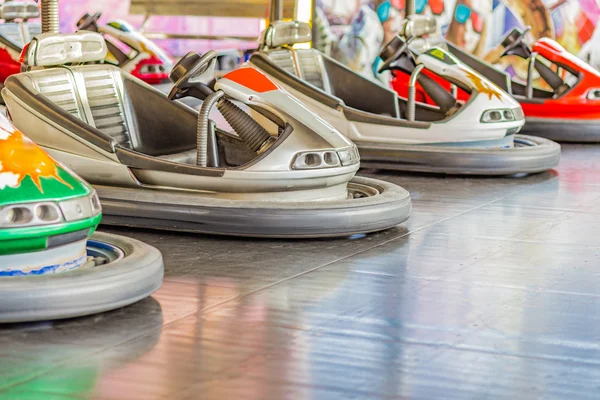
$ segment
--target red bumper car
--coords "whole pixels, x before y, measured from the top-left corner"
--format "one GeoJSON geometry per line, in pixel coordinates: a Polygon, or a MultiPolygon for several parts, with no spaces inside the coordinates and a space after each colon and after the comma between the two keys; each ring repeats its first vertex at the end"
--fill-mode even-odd
{"type": "MultiPolygon", "coordinates": [[[[526,83],[521,83],[514,79],[506,72],[498,70],[491,65],[463,51],[451,43],[446,43],[447,49],[461,61],[477,71],[515,97],[521,104],[526,117],[526,123],[521,132],[525,134],[532,134],[563,142],[600,142],[600,72],[564,49],[561,45],[552,39],[542,38],[531,47],[523,41],[528,30],[513,29],[503,40],[504,49],[502,56],[517,56],[529,61],[526,83]],[[539,77],[547,88],[534,87],[533,81],[539,77]]],[[[402,96],[407,96],[408,76],[397,72],[393,85],[394,89],[402,96]]],[[[424,91],[417,87],[417,99],[423,102],[432,103],[424,91]]],[[[456,95],[460,101],[468,99],[467,94],[456,89],[456,95]]],[[[450,85],[446,84],[447,90],[453,90],[450,85]]]]}

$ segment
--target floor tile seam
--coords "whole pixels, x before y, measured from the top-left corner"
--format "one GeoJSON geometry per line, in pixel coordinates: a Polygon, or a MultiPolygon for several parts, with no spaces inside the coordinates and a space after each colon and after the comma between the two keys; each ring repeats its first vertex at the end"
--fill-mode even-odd
{"type": "Polygon", "coordinates": [[[600,211],[596,212],[584,210],[586,209],[581,209],[584,207],[590,207],[582,205],[582,207],[582,208],[570,208],[560,207],[543,206],[527,205],[502,204],[502,207],[514,208],[515,209],[537,210],[552,211],[569,212],[581,214],[586,214],[590,213],[595,214],[600,214],[600,211]]]}
{"type": "MultiPolygon", "coordinates": [[[[600,366],[600,362],[595,358],[586,359],[573,357],[550,356],[544,355],[538,355],[523,353],[503,351],[496,351],[492,348],[479,348],[472,346],[460,346],[465,343],[465,341],[441,343],[425,343],[412,340],[402,340],[408,344],[427,346],[465,352],[489,354],[493,356],[519,358],[523,358],[560,363],[564,363],[600,366]]],[[[422,361],[432,361],[444,354],[437,352],[434,356],[422,361]]],[[[481,332],[481,329],[473,332],[474,333],[481,332]]],[[[420,361],[418,364],[423,364],[420,361]]]]}
{"type": "MultiPolygon", "coordinates": [[[[476,287],[487,287],[491,288],[508,289],[534,293],[545,293],[561,295],[577,296],[595,298],[600,298],[600,294],[585,293],[577,292],[572,292],[560,290],[539,290],[537,288],[531,288],[523,286],[509,285],[499,285],[487,284],[483,281],[470,281],[476,287]]],[[[410,274],[407,278],[420,281],[449,283],[462,284],[464,281],[453,279],[447,279],[439,278],[441,279],[414,276],[410,274]]]]}
{"type": "MultiPolygon", "coordinates": [[[[310,383],[305,383],[297,380],[285,379],[275,379],[271,376],[262,375],[264,376],[248,374],[244,374],[245,377],[253,379],[261,379],[265,381],[282,383],[287,386],[301,388],[315,388],[329,392],[342,393],[349,392],[342,387],[329,384],[323,384],[315,385],[314,382],[310,383]]],[[[188,396],[189,392],[197,391],[203,389],[203,386],[210,386],[210,389],[218,387],[228,383],[216,379],[205,382],[199,381],[196,386],[191,386],[184,391],[182,399],[186,400],[197,399],[197,395],[192,394],[188,396]]],[[[408,397],[399,397],[394,395],[378,394],[363,390],[359,393],[367,395],[370,400],[408,400],[408,397]]],[[[361,399],[366,397],[362,396],[361,399]]]]}
{"type": "MultiPolygon", "coordinates": [[[[519,243],[536,244],[554,246],[573,246],[581,248],[594,249],[600,249],[600,245],[595,245],[576,243],[562,243],[541,241],[522,239],[515,238],[511,237],[489,236],[473,236],[465,235],[461,237],[469,239],[482,239],[492,241],[514,242],[519,243]]],[[[447,233],[440,232],[436,234],[438,235],[452,237],[452,235],[447,233]]]]}

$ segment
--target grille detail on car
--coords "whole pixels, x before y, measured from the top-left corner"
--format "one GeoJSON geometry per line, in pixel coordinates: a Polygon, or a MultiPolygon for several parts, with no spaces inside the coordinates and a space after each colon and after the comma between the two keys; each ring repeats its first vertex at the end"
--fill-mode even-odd
{"type": "Polygon", "coordinates": [[[114,78],[110,70],[106,69],[87,69],[81,72],[85,79],[87,97],[93,120],[95,127],[104,133],[114,138],[119,144],[131,148],[131,141],[119,96],[119,92],[114,78]]]}
{"type": "Polygon", "coordinates": [[[299,66],[304,80],[313,85],[321,89],[325,89],[325,83],[324,83],[322,67],[320,61],[320,54],[310,49],[304,50],[297,50],[296,53],[299,66]]]}
{"type": "Polygon", "coordinates": [[[36,80],[36,85],[40,93],[67,112],[77,118],[83,119],[77,100],[77,96],[75,92],[75,87],[71,73],[66,70],[52,70],[54,71],[40,72],[36,80]]]}
{"type": "Polygon", "coordinates": [[[268,53],[271,60],[280,68],[293,75],[298,76],[295,65],[292,53],[290,50],[276,50],[268,53]]]}

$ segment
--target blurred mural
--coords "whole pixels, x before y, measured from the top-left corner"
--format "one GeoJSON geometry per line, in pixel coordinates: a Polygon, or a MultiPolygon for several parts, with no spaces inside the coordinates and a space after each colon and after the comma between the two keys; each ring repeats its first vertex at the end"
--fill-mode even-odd
{"type": "MultiPolygon", "coordinates": [[[[239,36],[257,38],[260,32],[260,20],[248,18],[225,18],[203,17],[170,17],[152,16],[145,31],[225,36],[239,36]]],[[[142,24],[144,19],[143,15],[129,15],[129,0],[60,0],[61,18],[61,32],[71,32],[75,30],[78,19],[87,12],[92,14],[98,11],[103,13],[99,23],[103,24],[118,19],[123,19],[139,28],[142,24]]],[[[221,50],[228,49],[244,49],[256,46],[256,41],[242,42],[235,40],[214,41],[210,40],[157,40],[156,42],[171,54],[176,55],[183,55],[191,50],[203,52],[213,49],[221,50]]]]}
{"type": "MultiPolygon", "coordinates": [[[[546,36],[554,38],[568,50],[578,55],[598,68],[600,64],[600,0],[416,0],[417,13],[437,16],[440,33],[452,42],[493,63],[498,62],[498,44],[506,33],[514,27],[532,26],[530,40],[546,36]]],[[[404,15],[406,0],[316,0],[315,21],[315,47],[329,54],[353,68],[376,79],[384,79],[374,72],[379,49],[394,36],[404,15]]],[[[209,35],[258,37],[261,27],[260,19],[195,17],[169,17],[153,16],[146,27],[146,31],[209,35]]],[[[140,15],[129,15],[129,0],[61,0],[61,30],[65,32],[74,31],[77,20],[86,12],[103,11],[100,24],[123,18],[138,28],[142,25],[144,17],[140,15]]],[[[255,46],[255,41],[242,42],[235,40],[157,40],[159,44],[173,55],[182,55],[191,50],[202,52],[212,49],[247,49],[255,46]]],[[[507,60],[504,67],[511,69],[512,60],[507,60]]]]}
{"type": "MultiPolygon", "coordinates": [[[[416,11],[420,14],[435,16],[438,22],[440,33],[452,42],[492,63],[498,62],[498,45],[506,33],[515,27],[523,28],[531,25],[530,41],[545,37],[554,38],[568,50],[600,68],[600,0],[416,0],[416,11]]],[[[315,24],[316,47],[363,73],[376,67],[376,56],[381,46],[388,42],[397,31],[399,22],[404,16],[406,0],[317,0],[315,24]]],[[[506,63],[505,68],[512,67],[506,63]]]]}

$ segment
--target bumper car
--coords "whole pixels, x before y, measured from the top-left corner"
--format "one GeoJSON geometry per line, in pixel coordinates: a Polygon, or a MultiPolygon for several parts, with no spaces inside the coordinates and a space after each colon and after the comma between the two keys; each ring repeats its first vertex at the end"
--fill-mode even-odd
{"type": "Polygon", "coordinates": [[[98,12],[93,15],[86,13],[77,23],[77,29],[98,32],[104,36],[108,48],[107,61],[118,66],[138,78],[149,84],[155,85],[168,82],[169,74],[174,64],[174,60],[159,46],[135,30],[133,26],[122,20],[110,22],[101,26],[97,23],[102,13],[98,12]]]}
{"type": "Polygon", "coordinates": [[[10,1],[0,5],[0,18],[4,20],[4,23],[0,24],[0,83],[4,82],[8,76],[19,73],[21,67],[20,54],[25,44],[32,40],[33,37],[41,33],[41,25],[36,22],[29,22],[29,19],[39,18],[40,14],[37,3],[33,2],[10,1]]]}
{"type": "Polygon", "coordinates": [[[67,169],[58,164],[45,152],[12,126],[5,118],[0,116],[0,322],[16,322],[67,318],[101,312],[125,306],[148,296],[161,286],[163,271],[162,257],[158,250],[135,240],[113,235],[94,233],[101,219],[101,206],[95,191],[67,169]]]}
{"type": "MultiPolygon", "coordinates": [[[[411,48],[419,50],[428,49],[433,45],[442,47],[462,62],[488,79],[518,100],[523,109],[526,121],[521,133],[533,134],[561,142],[600,142],[600,76],[600,72],[588,64],[567,51],[554,40],[547,38],[539,39],[531,48],[524,41],[527,32],[514,28],[504,39],[501,44],[504,48],[501,56],[517,56],[529,61],[528,75],[525,83],[518,82],[507,73],[462,50],[455,45],[438,37],[419,38],[411,43],[411,48]],[[549,89],[534,87],[533,81],[539,76],[549,89]]],[[[404,74],[398,74],[393,84],[394,89],[402,96],[408,92],[409,78],[404,74]]],[[[432,105],[433,100],[417,85],[417,99],[432,105]]],[[[459,89],[456,93],[458,100],[468,101],[468,94],[459,89]]],[[[428,17],[413,17],[419,22],[427,21],[428,17]]],[[[433,77],[438,82],[450,90],[450,85],[444,83],[433,77]]]]}
{"type": "Polygon", "coordinates": [[[237,69],[218,80],[213,77],[217,53],[209,52],[201,57],[195,53],[187,54],[173,69],[171,77],[175,84],[168,96],[114,66],[102,64],[80,65],[106,58],[105,40],[97,33],[81,31],[70,35],[45,34],[36,37],[24,51],[24,63],[30,71],[9,77],[2,94],[14,123],[54,157],[94,185],[103,205],[105,223],[153,228],[238,236],[297,237],[341,236],[382,230],[396,226],[408,218],[411,206],[410,194],[401,187],[377,180],[355,177],[360,161],[356,146],[255,68],[237,69]],[[219,110],[234,132],[222,131],[209,117],[210,112],[219,110]],[[200,113],[174,100],[193,95],[203,100],[200,113]],[[257,115],[253,118],[242,107],[254,110],[257,115]]]}
{"type": "Polygon", "coordinates": [[[495,85],[442,49],[434,48],[414,59],[405,42],[398,36],[383,49],[381,56],[385,60],[380,71],[401,69],[409,73],[413,89],[418,81],[435,101],[435,106],[416,102],[414,93],[406,99],[400,97],[394,92],[357,74],[334,60],[313,49],[293,49],[291,45],[310,41],[311,35],[308,25],[298,22],[279,22],[272,24],[261,36],[261,50],[251,56],[249,64],[261,70],[305,103],[311,110],[350,138],[359,148],[363,166],[397,170],[454,174],[507,175],[542,172],[557,166],[560,155],[560,145],[545,139],[517,134],[525,122],[520,105],[495,85]],[[463,89],[470,96],[466,103],[460,102],[432,79],[420,72],[425,69],[463,89]]]}
{"type": "Polygon", "coordinates": [[[547,38],[540,39],[531,47],[523,41],[527,32],[514,28],[501,43],[504,48],[502,56],[517,56],[529,61],[528,77],[525,84],[516,81],[507,74],[497,70],[492,66],[464,52],[448,42],[448,50],[463,62],[490,79],[514,96],[520,103],[525,113],[526,121],[523,132],[537,135],[561,142],[600,142],[600,72],[588,64],[567,51],[554,40],[547,38]],[[547,84],[549,89],[535,88],[533,83],[535,73],[547,84]]]}

